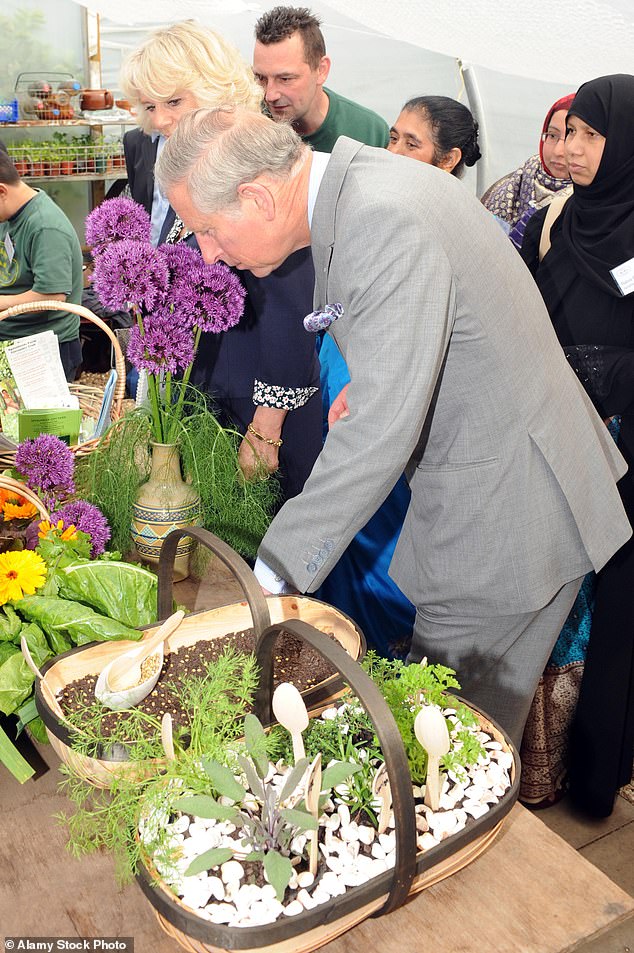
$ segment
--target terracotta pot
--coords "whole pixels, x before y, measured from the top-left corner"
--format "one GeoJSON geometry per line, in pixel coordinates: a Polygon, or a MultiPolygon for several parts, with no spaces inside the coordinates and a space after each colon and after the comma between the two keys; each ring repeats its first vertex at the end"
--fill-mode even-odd
{"type": "MultiPolygon", "coordinates": [[[[200,499],[194,489],[182,479],[179,455],[176,445],[153,443],[151,472],[148,481],[141,486],[134,506],[131,534],[140,558],[147,563],[158,564],[163,541],[172,530],[199,525],[200,499]]],[[[189,576],[189,557],[195,541],[189,537],[183,537],[174,562],[174,580],[180,580],[189,576]]]]}
{"type": "Polygon", "coordinates": [[[81,96],[80,103],[81,110],[90,110],[111,109],[114,103],[114,97],[110,90],[100,89],[102,90],[84,90],[81,96]]]}

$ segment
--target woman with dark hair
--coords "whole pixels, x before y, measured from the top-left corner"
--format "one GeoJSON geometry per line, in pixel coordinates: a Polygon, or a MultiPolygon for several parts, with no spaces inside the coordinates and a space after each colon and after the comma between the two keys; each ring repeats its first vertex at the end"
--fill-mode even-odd
{"type": "Polygon", "coordinates": [[[390,129],[390,141],[387,147],[390,152],[420,160],[445,170],[459,177],[463,176],[465,167],[473,166],[481,156],[478,141],[478,125],[468,108],[456,100],[443,96],[421,96],[409,100],[403,107],[397,119],[390,129]]]}
{"type": "MultiPolygon", "coordinates": [[[[567,113],[565,155],[574,190],[557,217],[545,223],[548,210],[539,211],[528,224],[521,252],[536,280],[565,353],[600,415],[610,427],[618,425],[618,445],[630,468],[618,485],[629,520],[634,524],[634,108],[634,75],[620,74],[598,78],[580,87],[567,113]]],[[[595,602],[577,708],[570,735],[569,778],[571,796],[578,806],[597,817],[611,814],[617,789],[630,780],[634,750],[634,538],[630,539],[612,558],[596,577],[595,602]]]]}

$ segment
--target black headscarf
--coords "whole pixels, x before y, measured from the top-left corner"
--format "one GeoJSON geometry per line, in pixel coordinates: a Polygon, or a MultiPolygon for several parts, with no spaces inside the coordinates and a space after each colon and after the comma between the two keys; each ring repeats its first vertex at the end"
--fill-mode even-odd
{"type": "Polygon", "coordinates": [[[574,195],[566,204],[562,217],[562,236],[579,274],[612,296],[621,297],[621,293],[609,270],[634,257],[634,76],[627,74],[614,74],[589,81],[579,88],[568,114],[578,117],[606,138],[605,147],[595,178],[589,186],[574,185],[574,195]]]}

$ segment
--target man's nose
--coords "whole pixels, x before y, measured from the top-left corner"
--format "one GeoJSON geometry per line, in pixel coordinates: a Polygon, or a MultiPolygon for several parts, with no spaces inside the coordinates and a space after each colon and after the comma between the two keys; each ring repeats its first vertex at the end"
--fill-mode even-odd
{"type": "Polygon", "coordinates": [[[268,79],[264,84],[264,97],[267,102],[273,102],[277,101],[280,97],[280,92],[275,83],[274,79],[268,79]]]}
{"type": "Polygon", "coordinates": [[[214,264],[222,260],[221,248],[217,241],[208,235],[196,234],[196,238],[204,261],[208,264],[214,264]]]}

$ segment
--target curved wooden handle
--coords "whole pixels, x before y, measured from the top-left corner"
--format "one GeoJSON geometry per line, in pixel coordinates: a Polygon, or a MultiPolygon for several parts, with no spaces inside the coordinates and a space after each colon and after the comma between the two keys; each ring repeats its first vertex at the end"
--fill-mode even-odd
{"type": "Polygon", "coordinates": [[[173,598],[172,591],[173,581],[173,570],[177,546],[182,537],[189,536],[195,539],[207,548],[223,562],[233,573],[240,585],[250,609],[257,638],[271,622],[267,603],[260,586],[248,565],[231,547],[215,535],[201,527],[188,527],[180,529],[176,529],[169,533],[162,545],[159,558],[158,572],[157,610],[159,620],[171,614],[173,598]]]}
{"type": "Polygon", "coordinates": [[[121,414],[122,403],[125,393],[126,373],[124,356],[116,336],[104,321],[87,308],[67,301],[49,300],[18,304],[3,312],[3,319],[17,316],[24,313],[35,312],[46,310],[66,311],[83,317],[101,329],[109,339],[113,347],[117,377],[113,399],[113,417],[118,418],[121,414]]]}
{"type": "Polygon", "coordinates": [[[393,808],[397,822],[395,829],[396,843],[396,860],[391,888],[385,905],[375,915],[387,913],[402,905],[407,898],[416,870],[416,819],[411,778],[406,754],[400,734],[390,710],[375,684],[339,644],[305,622],[298,620],[288,620],[268,627],[262,634],[254,651],[260,672],[260,680],[255,699],[255,713],[265,725],[273,721],[272,705],[273,685],[273,656],[276,639],[283,631],[296,636],[308,644],[337,669],[364,707],[372,720],[382,751],[390,784],[393,808]]]}

